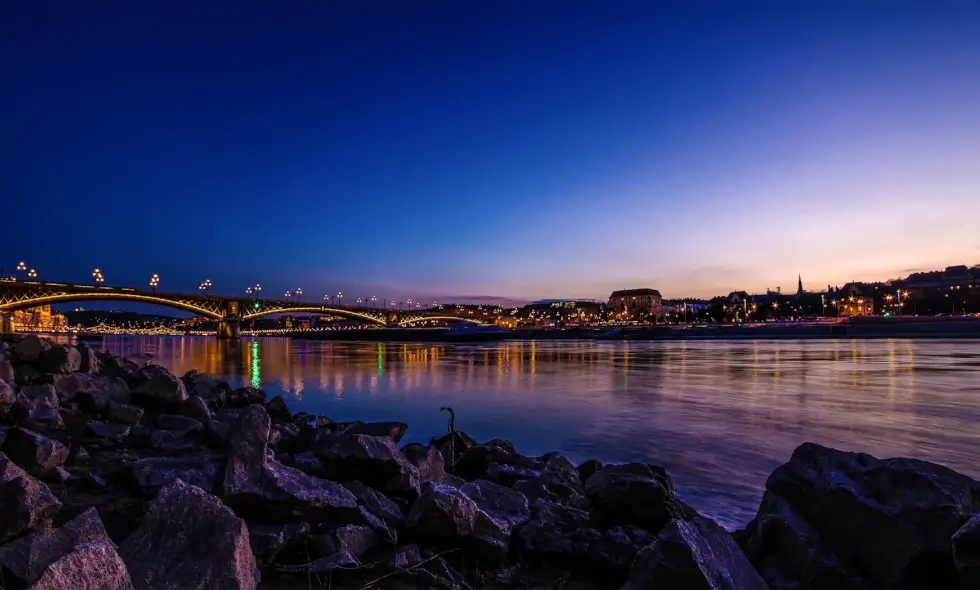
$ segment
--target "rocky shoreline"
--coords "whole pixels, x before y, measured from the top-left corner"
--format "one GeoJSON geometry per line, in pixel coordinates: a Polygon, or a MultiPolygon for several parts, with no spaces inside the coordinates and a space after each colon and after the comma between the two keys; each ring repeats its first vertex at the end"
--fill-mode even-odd
{"type": "Polygon", "coordinates": [[[179,378],[144,357],[118,358],[87,347],[56,344],[33,335],[4,336],[0,344],[0,587],[36,589],[453,588],[793,589],[980,588],[980,482],[938,465],[910,459],[881,459],[804,443],[769,477],[757,517],[733,535],[679,500],[664,469],[647,464],[603,465],[596,460],[574,465],[561,455],[522,456],[508,440],[476,441],[460,431],[399,447],[408,425],[398,422],[332,422],[328,417],[292,412],[280,396],[269,400],[256,388],[233,389],[218,377],[193,371],[179,378]]]}

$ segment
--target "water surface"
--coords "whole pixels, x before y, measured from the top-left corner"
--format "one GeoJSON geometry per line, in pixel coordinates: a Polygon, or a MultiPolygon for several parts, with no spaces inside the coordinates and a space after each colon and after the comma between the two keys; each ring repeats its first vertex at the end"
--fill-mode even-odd
{"type": "Polygon", "coordinates": [[[880,456],[906,456],[935,461],[977,478],[980,469],[980,340],[802,340],[631,342],[558,341],[479,344],[398,344],[257,339],[230,343],[197,337],[108,337],[101,345],[117,353],[148,352],[178,375],[192,368],[222,375],[236,385],[249,384],[286,397],[292,408],[344,420],[402,420],[410,424],[406,441],[423,441],[446,431],[447,416],[439,406],[455,407],[458,427],[478,439],[507,438],[524,454],[533,455],[559,450],[575,462],[594,457],[607,462],[643,461],[664,465],[676,481],[679,493],[695,507],[732,529],[753,516],[768,474],[804,440],[880,456]]]}

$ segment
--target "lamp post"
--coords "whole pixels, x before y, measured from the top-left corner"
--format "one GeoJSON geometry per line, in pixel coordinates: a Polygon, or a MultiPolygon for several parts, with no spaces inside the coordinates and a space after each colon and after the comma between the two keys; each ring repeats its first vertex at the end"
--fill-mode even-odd
{"type": "Polygon", "coordinates": [[[291,292],[287,290],[284,295],[286,296],[284,297],[288,300],[291,298],[292,294],[291,292]]]}
{"type": "Polygon", "coordinates": [[[32,279],[36,279],[37,277],[37,273],[35,269],[31,268],[27,274],[28,278],[32,279]]]}
{"type": "Polygon", "coordinates": [[[296,301],[299,302],[303,292],[302,288],[296,288],[296,301]]]}
{"type": "Polygon", "coordinates": [[[206,279],[199,287],[199,291],[200,290],[206,295],[212,285],[210,279],[206,279]]]}
{"type": "Polygon", "coordinates": [[[160,279],[158,275],[159,274],[154,273],[151,277],[149,284],[153,292],[156,292],[156,287],[158,286],[160,279]]]}
{"type": "Polygon", "coordinates": [[[373,295],[372,295],[370,299],[372,308],[373,307],[376,307],[376,303],[377,297],[373,295]]]}
{"type": "Polygon", "coordinates": [[[17,271],[25,273],[25,278],[26,280],[26,272],[27,268],[25,263],[26,262],[23,261],[19,262],[16,268],[17,271]]]}
{"type": "Polygon", "coordinates": [[[337,295],[337,304],[340,305],[342,304],[342,300],[343,296],[342,292],[338,292],[337,295]]]}
{"type": "Polygon", "coordinates": [[[100,284],[104,282],[104,277],[99,268],[94,268],[92,275],[96,284],[100,284]]]}

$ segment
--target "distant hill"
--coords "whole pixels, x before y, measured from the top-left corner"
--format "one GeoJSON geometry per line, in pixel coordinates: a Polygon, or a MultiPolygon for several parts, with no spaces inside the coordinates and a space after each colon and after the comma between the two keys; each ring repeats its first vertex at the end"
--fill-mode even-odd
{"type": "Polygon", "coordinates": [[[101,324],[116,325],[142,326],[151,327],[162,325],[168,326],[179,320],[186,319],[157,314],[148,314],[133,312],[121,311],[83,310],[81,311],[66,311],[64,314],[69,325],[80,325],[84,327],[89,327],[101,324]]]}

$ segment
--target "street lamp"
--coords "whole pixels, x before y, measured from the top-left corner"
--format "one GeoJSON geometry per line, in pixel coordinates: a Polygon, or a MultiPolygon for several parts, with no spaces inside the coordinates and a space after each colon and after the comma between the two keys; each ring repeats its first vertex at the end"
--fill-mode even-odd
{"type": "Polygon", "coordinates": [[[301,296],[302,296],[303,291],[302,288],[297,288],[296,291],[296,300],[299,301],[301,296]]]}
{"type": "Polygon", "coordinates": [[[287,290],[285,293],[285,298],[289,299],[292,295],[292,293],[291,292],[287,290]]]}
{"type": "Polygon", "coordinates": [[[376,303],[377,297],[373,295],[372,295],[370,299],[372,306],[372,307],[376,307],[376,303]]]}
{"type": "Polygon", "coordinates": [[[104,281],[104,277],[99,268],[95,268],[93,271],[92,275],[96,283],[103,283],[104,281]]]}
{"type": "Polygon", "coordinates": [[[342,304],[342,300],[343,296],[342,292],[338,292],[337,297],[337,304],[340,305],[342,304]]]}
{"type": "Polygon", "coordinates": [[[149,284],[151,287],[153,292],[155,292],[160,280],[158,274],[154,273],[151,278],[149,282],[149,284]]]}
{"type": "Polygon", "coordinates": [[[251,296],[253,292],[252,287],[247,287],[245,291],[247,296],[251,297],[251,296]]]}
{"type": "Polygon", "coordinates": [[[258,298],[259,294],[262,290],[262,288],[261,284],[256,284],[254,288],[254,290],[256,298],[258,298]]]}
{"type": "Polygon", "coordinates": [[[28,273],[28,278],[32,279],[36,279],[37,275],[37,274],[36,270],[32,268],[28,273]]]}
{"type": "Polygon", "coordinates": [[[359,296],[356,300],[357,305],[360,305],[362,302],[362,298],[360,297],[359,296]]]}
{"type": "Polygon", "coordinates": [[[199,288],[202,292],[206,294],[212,285],[210,279],[206,279],[199,287],[199,288]]]}
{"type": "Polygon", "coordinates": [[[23,261],[19,262],[16,268],[17,271],[24,272],[26,273],[27,268],[25,263],[26,262],[23,261]]]}

